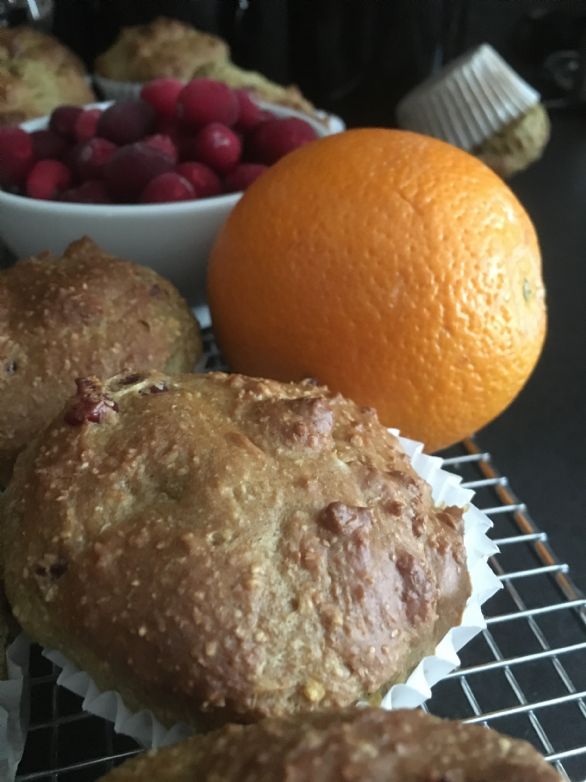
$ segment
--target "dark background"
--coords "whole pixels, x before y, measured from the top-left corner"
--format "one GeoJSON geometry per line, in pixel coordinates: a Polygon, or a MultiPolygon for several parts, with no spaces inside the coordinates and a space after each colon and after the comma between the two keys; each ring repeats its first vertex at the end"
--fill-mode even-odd
{"type": "Polygon", "coordinates": [[[258,69],[279,82],[296,82],[317,105],[340,114],[351,125],[393,125],[396,101],[413,85],[440,64],[482,40],[492,43],[543,95],[552,120],[552,138],[543,159],[510,183],[534,220],[541,241],[549,310],[549,331],[542,359],[529,383],[508,411],[479,434],[479,444],[491,451],[496,462],[541,527],[547,530],[561,559],[570,563],[575,580],[586,591],[586,316],[586,108],[583,70],[571,71],[556,81],[550,67],[552,54],[569,51],[586,54],[586,1],[524,2],[520,0],[208,0],[134,0],[57,0],[53,30],[83,56],[90,67],[94,57],[114,40],[121,25],[145,22],[162,13],[190,21],[200,28],[225,35],[231,45],[234,60],[244,66],[258,69]]]}

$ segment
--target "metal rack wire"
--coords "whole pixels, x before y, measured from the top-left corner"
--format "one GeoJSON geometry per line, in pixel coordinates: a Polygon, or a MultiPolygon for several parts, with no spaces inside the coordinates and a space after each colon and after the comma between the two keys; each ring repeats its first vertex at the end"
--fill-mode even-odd
{"type": "MultiPolygon", "coordinates": [[[[523,503],[513,494],[506,478],[498,473],[489,454],[482,451],[474,440],[467,440],[446,452],[445,467],[463,476],[463,485],[476,490],[475,504],[491,517],[495,525],[492,534],[502,551],[490,561],[505,587],[485,606],[488,628],[461,651],[462,667],[436,686],[432,697],[425,707],[432,714],[485,724],[533,743],[558,770],[562,778],[574,782],[586,782],[586,599],[571,581],[568,565],[559,561],[548,542],[547,534],[538,529],[523,503]]],[[[139,751],[133,740],[115,734],[111,724],[81,711],[80,699],[56,685],[56,671],[37,649],[32,652],[30,669],[31,717],[27,744],[17,779],[22,782],[89,782],[98,778],[123,759],[139,751]]],[[[210,331],[205,330],[206,370],[223,368],[210,331]]]]}

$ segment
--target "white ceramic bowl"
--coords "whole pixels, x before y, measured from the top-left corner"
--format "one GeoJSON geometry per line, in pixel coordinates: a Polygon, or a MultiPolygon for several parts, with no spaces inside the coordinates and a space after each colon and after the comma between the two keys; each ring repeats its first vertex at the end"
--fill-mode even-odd
{"type": "MultiPolygon", "coordinates": [[[[151,267],[174,283],[192,306],[205,302],[205,286],[208,256],[219,229],[242,194],[236,193],[203,199],[166,204],[108,205],[78,204],[39,200],[11,194],[0,190],[0,236],[5,245],[18,257],[25,257],[47,249],[60,254],[69,243],[85,235],[90,236],[106,251],[151,267]]],[[[328,130],[306,116],[279,106],[260,104],[279,116],[298,116],[309,122],[320,136],[328,135],[328,130]]],[[[22,127],[30,131],[47,127],[48,117],[23,123],[22,127]]],[[[111,103],[101,103],[98,107],[107,107],[111,103]]]]}

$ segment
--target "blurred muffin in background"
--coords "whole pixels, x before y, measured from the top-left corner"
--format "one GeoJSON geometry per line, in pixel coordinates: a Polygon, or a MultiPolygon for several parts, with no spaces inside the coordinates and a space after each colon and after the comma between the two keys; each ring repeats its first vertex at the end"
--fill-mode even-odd
{"type": "Polygon", "coordinates": [[[197,30],[189,25],[174,19],[159,17],[149,24],[123,28],[114,44],[105,52],[96,59],[94,70],[97,75],[116,81],[143,82],[163,76],[188,80],[192,78],[197,69],[207,63],[227,60],[229,56],[229,48],[221,38],[197,30]]]}
{"type": "Polygon", "coordinates": [[[85,70],[81,61],[55,38],[31,27],[20,26],[11,28],[0,28],[0,125],[15,124],[39,116],[49,114],[56,106],[64,104],[82,104],[91,102],[96,98],[88,83],[85,70]]]}
{"type": "Polygon", "coordinates": [[[504,127],[501,131],[494,134],[476,148],[472,152],[503,178],[507,178],[522,170],[540,158],[550,136],[550,121],[545,108],[541,103],[537,103],[527,111],[504,127]]]}
{"type": "Polygon", "coordinates": [[[221,81],[236,89],[243,88],[248,90],[259,99],[279,104],[310,114],[314,114],[314,106],[306,100],[297,87],[276,84],[259,73],[238,68],[230,59],[230,51],[228,45],[222,38],[200,31],[185,23],[174,19],[160,17],[148,24],[124,28],[118,38],[110,48],[96,59],[94,69],[96,83],[106,98],[115,100],[137,96],[143,82],[162,77],[170,77],[187,81],[199,77],[206,77],[221,81]]]}
{"type": "Polygon", "coordinates": [[[541,157],[549,139],[550,125],[547,113],[540,101],[540,95],[512,69],[490,45],[483,44],[454,61],[418,86],[403,98],[397,108],[397,117],[400,127],[442,139],[475,155],[504,178],[522,170],[541,157]]]}
{"type": "Polygon", "coordinates": [[[220,81],[235,89],[245,89],[258,99],[292,108],[310,115],[315,114],[315,108],[303,95],[296,85],[284,86],[271,81],[260,73],[243,69],[229,61],[206,63],[195,72],[194,77],[206,77],[220,81]]]}

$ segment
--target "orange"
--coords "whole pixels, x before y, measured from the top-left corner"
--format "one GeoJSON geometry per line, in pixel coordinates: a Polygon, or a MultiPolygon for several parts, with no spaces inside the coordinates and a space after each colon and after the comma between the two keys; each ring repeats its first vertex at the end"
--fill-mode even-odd
{"type": "Polygon", "coordinates": [[[224,356],[235,371],[290,381],[312,376],[359,403],[376,408],[383,423],[425,443],[430,451],[445,447],[476,431],[506,408],[524,385],[541,352],[546,324],[540,253],[534,227],[518,200],[500,178],[472,156],[445,143],[410,132],[364,128],[321,139],[287,155],[253,184],[232,212],[211,253],[208,290],[214,330],[224,356]]]}

